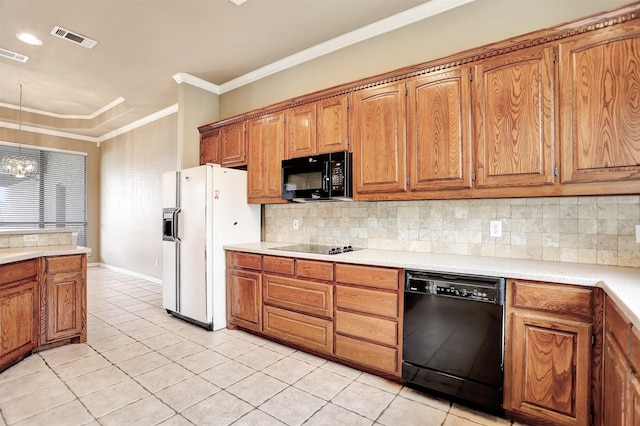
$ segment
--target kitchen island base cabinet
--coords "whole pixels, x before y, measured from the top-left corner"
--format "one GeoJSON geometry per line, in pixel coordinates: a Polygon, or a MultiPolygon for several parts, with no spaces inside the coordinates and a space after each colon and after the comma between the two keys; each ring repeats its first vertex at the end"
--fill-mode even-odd
{"type": "Polygon", "coordinates": [[[44,264],[43,291],[41,302],[41,308],[44,320],[41,326],[41,343],[50,343],[66,339],[76,339],[75,342],[86,342],[86,288],[85,284],[86,270],[86,264],[83,260],[83,255],[64,256],[48,257],[43,259],[44,264]]]}
{"type": "Polygon", "coordinates": [[[38,302],[37,260],[29,260],[0,266],[0,371],[18,361],[31,352],[37,345],[37,336],[38,302]]]}
{"type": "Polygon", "coordinates": [[[564,285],[508,280],[506,311],[505,354],[505,396],[504,407],[509,416],[529,424],[589,425],[593,414],[591,390],[592,384],[592,345],[594,333],[593,315],[594,289],[564,285]]]}

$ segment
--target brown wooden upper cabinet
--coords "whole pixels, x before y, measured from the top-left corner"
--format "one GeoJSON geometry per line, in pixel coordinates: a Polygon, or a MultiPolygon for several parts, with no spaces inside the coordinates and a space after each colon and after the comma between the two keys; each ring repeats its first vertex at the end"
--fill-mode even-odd
{"type": "Polygon", "coordinates": [[[472,110],[476,143],[476,187],[506,187],[550,184],[554,183],[553,102],[553,51],[551,47],[534,47],[508,54],[500,55],[474,65],[473,103],[472,110]]]}
{"type": "Polygon", "coordinates": [[[272,203],[287,202],[281,199],[281,164],[284,152],[284,124],[285,112],[278,112],[251,120],[248,124],[248,163],[247,167],[248,181],[248,203],[272,203]]]}
{"type": "Polygon", "coordinates": [[[342,95],[315,102],[294,107],[287,110],[287,133],[285,158],[293,158],[346,150],[348,143],[348,95],[342,95]]]}
{"type": "Polygon", "coordinates": [[[200,135],[200,166],[208,163],[221,164],[221,142],[222,132],[220,128],[205,132],[200,135]]]}
{"type": "Polygon", "coordinates": [[[354,92],[353,105],[351,109],[351,122],[353,150],[353,175],[355,194],[360,199],[376,199],[376,194],[385,193],[404,192],[406,188],[406,163],[405,159],[406,131],[405,113],[406,105],[406,87],[404,82],[395,82],[373,87],[354,92]]]}
{"type": "Polygon", "coordinates": [[[435,73],[413,79],[408,82],[407,115],[407,157],[409,173],[409,189],[413,191],[470,188],[472,184],[471,175],[470,94],[470,73],[468,67],[435,73]]]}
{"type": "Polygon", "coordinates": [[[227,167],[232,167],[243,166],[247,164],[247,147],[246,126],[245,122],[241,122],[229,125],[222,128],[221,153],[221,165],[227,167]]]}
{"type": "Polygon", "coordinates": [[[562,165],[561,182],[615,181],[640,179],[640,22],[635,20],[605,29],[574,37],[559,44],[559,54],[560,132],[562,151],[562,165]]]}

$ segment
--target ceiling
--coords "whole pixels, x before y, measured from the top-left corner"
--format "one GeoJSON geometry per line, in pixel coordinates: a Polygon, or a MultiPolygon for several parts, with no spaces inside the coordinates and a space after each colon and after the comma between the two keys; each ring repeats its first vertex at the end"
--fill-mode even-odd
{"type": "Polygon", "coordinates": [[[0,48],[30,57],[23,63],[0,56],[0,126],[15,128],[18,120],[19,88],[16,82],[23,81],[23,129],[66,136],[97,143],[137,121],[172,107],[178,102],[178,81],[202,83],[207,89],[220,94],[260,77],[268,65],[284,67],[309,56],[300,53],[311,52],[317,56],[373,35],[396,28],[474,0],[290,0],[249,0],[239,6],[228,0],[0,0],[0,48]],[[50,34],[55,25],[98,42],[90,49],[50,34]],[[44,41],[42,46],[31,46],[17,39],[15,33],[29,32],[44,41]]]}

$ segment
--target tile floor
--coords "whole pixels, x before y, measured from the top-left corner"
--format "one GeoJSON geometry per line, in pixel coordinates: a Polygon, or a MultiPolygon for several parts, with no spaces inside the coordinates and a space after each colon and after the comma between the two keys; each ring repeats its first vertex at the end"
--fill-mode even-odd
{"type": "Polygon", "coordinates": [[[161,285],[106,269],[88,268],[88,343],[70,345],[34,354],[0,374],[0,425],[220,425],[436,425],[453,426],[510,425],[510,421],[471,411],[458,405],[431,398],[396,383],[313,356],[237,330],[209,332],[167,315],[161,307],[161,285]]]}

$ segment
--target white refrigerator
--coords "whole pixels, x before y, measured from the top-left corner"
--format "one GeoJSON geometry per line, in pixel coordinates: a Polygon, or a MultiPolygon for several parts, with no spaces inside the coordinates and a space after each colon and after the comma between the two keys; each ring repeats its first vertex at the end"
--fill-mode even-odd
{"type": "Polygon", "coordinates": [[[210,164],[163,174],[163,307],[173,315],[210,330],[217,330],[226,327],[226,283],[224,245],[228,244],[260,241],[261,218],[260,205],[247,205],[247,171],[225,168],[210,164]]]}

